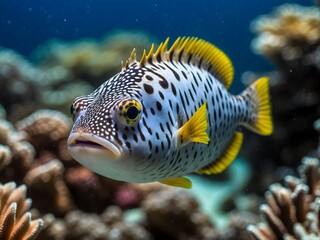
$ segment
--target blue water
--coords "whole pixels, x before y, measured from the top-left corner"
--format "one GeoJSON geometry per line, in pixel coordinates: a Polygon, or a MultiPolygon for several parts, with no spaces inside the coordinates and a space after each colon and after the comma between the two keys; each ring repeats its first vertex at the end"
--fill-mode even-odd
{"type": "MultiPolygon", "coordinates": [[[[0,46],[13,49],[28,57],[34,48],[52,38],[58,38],[69,41],[75,40],[86,37],[93,37],[100,38],[108,32],[115,29],[142,30],[148,32],[161,40],[169,36],[173,38],[184,35],[201,37],[215,44],[226,52],[233,61],[236,71],[236,78],[240,78],[241,73],[246,70],[259,71],[267,71],[274,67],[261,57],[253,54],[250,48],[250,43],[253,37],[249,29],[250,22],[259,15],[269,13],[273,8],[287,2],[279,0],[267,0],[263,1],[244,0],[240,1],[230,0],[177,1],[171,0],[152,1],[146,0],[134,1],[116,0],[118,1],[86,0],[13,0],[8,1],[2,0],[0,4],[0,46]]],[[[313,0],[297,0],[289,2],[305,5],[313,5],[313,0]]],[[[234,84],[241,84],[238,79],[234,84]]]]}

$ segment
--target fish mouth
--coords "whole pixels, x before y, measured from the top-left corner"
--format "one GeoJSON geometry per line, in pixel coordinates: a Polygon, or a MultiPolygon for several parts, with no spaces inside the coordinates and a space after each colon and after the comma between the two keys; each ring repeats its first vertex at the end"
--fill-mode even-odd
{"type": "Polygon", "coordinates": [[[121,158],[121,154],[122,150],[121,148],[110,141],[106,139],[100,137],[93,134],[87,133],[83,133],[73,132],[75,133],[71,133],[69,137],[67,143],[69,152],[73,157],[73,153],[78,151],[95,153],[104,154],[115,159],[121,158]]]}

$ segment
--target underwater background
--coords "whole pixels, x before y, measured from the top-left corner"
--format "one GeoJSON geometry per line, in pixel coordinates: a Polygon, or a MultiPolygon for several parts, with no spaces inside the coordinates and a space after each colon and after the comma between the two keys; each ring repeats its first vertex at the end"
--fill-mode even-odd
{"type": "Polygon", "coordinates": [[[319,149],[320,113],[320,14],[319,1],[304,0],[287,2],[278,0],[260,1],[137,1],[71,1],[41,0],[25,1],[0,1],[0,229],[0,239],[73,239],[169,239],[210,239],[214,240],[251,239],[320,239],[320,153],[319,149]],[[153,42],[157,44],[169,36],[172,42],[177,36],[195,36],[213,43],[229,56],[235,66],[235,78],[230,92],[237,94],[260,76],[269,76],[275,130],[271,137],[262,137],[245,130],[243,147],[237,159],[224,173],[213,176],[190,175],[194,185],[191,191],[165,186],[158,183],[142,184],[122,183],[96,175],[73,160],[67,152],[66,141],[72,125],[69,109],[74,97],[89,93],[111,76],[120,71],[120,61],[127,59],[134,47],[140,56],[143,49],[149,49],[153,42]]]}
{"type": "MultiPolygon", "coordinates": [[[[126,30],[143,31],[150,34],[161,41],[168,37],[174,39],[180,36],[195,36],[210,41],[226,52],[232,60],[236,70],[236,79],[238,79],[241,73],[248,70],[265,71],[271,69],[270,65],[264,60],[254,55],[250,49],[250,43],[254,35],[250,30],[250,24],[258,15],[270,12],[275,7],[286,2],[281,0],[257,1],[246,0],[237,2],[231,0],[219,1],[207,1],[203,0],[196,3],[192,1],[143,1],[135,2],[123,0],[106,2],[90,0],[85,0],[80,3],[76,1],[61,2],[52,0],[44,2],[40,0],[26,1],[13,0],[0,2],[0,46],[13,49],[25,56],[30,57],[36,47],[53,38],[68,41],[73,41],[85,38],[95,38],[100,39],[111,31],[116,30],[126,30]]],[[[313,0],[298,0],[289,2],[304,5],[311,5],[313,0]]],[[[239,81],[234,81],[235,86],[240,87],[239,81]]]]}

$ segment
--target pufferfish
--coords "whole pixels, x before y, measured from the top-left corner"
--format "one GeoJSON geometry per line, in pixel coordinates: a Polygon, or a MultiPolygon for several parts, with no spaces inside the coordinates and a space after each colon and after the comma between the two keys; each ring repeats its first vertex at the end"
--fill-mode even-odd
{"type": "Polygon", "coordinates": [[[183,176],[194,172],[201,174],[216,174],[221,172],[229,166],[236,157],[241,147],[243,140],[243,134],[239,131],[239,127],[243,126],[261,135],[271,135],[273,128],[269,95],[268,78],[262,77],[253,83],[239,95],[233,96],[227,91],[233,80],[234,71],[232,64],[227,55],[209,42],[193,37],[183,37],[176,39],[170,48],[168,46],[169,38],[162,42],[156,50],[153,43],[147,54],[145,49],[140,60],[136,61],[136,53],[134,49],[128,60],[122,64],[122,70],[117,74],[106,81],[92,93],[86,96],[77,97],[72,104],[71,111],[74,117],[74,124],[68,139],[68,150],[72,157],[84,166],[101,175],[120,181],[142,183],[157,181],[166,184],[186,188],[191,188],[192,184],[190,180],[183,176]]]}

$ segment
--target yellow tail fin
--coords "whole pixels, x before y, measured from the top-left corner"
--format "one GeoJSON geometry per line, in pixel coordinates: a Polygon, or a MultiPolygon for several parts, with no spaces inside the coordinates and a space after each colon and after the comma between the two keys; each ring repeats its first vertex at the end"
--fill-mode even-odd
{"type": "Polygon", "coordinates": [[[249,123],[245,126],[257,133],[261,135],[268,135],[272,134],[273,130],[273,123],[271,113],[271,108],[269,92],[269,81],[268,77],[262,77],[251,84],[249,88],[245,90],[244,97],[247,98],[246,101],[249,108],[249,123]]]}

